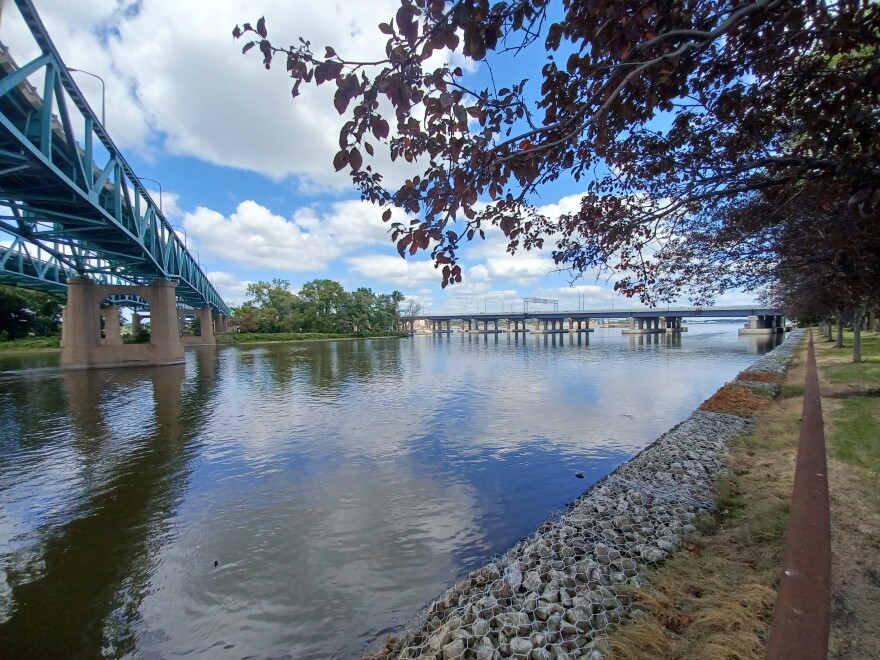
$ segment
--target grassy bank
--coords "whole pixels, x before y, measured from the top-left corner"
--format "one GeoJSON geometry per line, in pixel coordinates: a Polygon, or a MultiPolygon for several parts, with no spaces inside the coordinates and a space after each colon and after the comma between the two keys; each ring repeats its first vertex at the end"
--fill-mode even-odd
{"type": "MultiPolygon", "coordinates": [[[[346,333],[302,333],[290,332],[288,333],[229,333],[216,336],[217,345],[223,345],[249,343],[284,342],[303,341],[313,341],[347,339],[359,339],[370,338],[362,335],[346,333]]],[[[392,333],[373,337],[408,337],[407,333],[392,333]]]]}
{"type": "MultiPolygon", "coordinates": [[[[216,336],[216,344],[222,345],[253,343],[335,340],[344,339],[359,339],[368,338],[361,335],[341,333],[229,333],[216,336]]],[[[60,337],[35,337],[6,341],[0,341],[0,353],[60,349],[60,337]]],[[[388,335],[384,335],[373,337],[408,337],[407,333],[392,333],[388,335]]]]}
{"type": "Polygon", "coordinates": [[[0,342],[0,353],[40,350],[59,349],[60,343],[60,337],[55,336],[51,337],[31,337],[0,342]]]}
{"type": "MultiPolygon", "coordinates": [[[[769,629],[784,544],[802,406],[805,344],[798,351],[781,387],[781,395],[755,412],[753,432],[736,440],[727,461],[731,472],[715,484],[716,513],[699,521],[702,534],[684,540],[682,552],[648,575],[650,588],[633,593],[634,615],[606,640],[606,658],[762,658],[769,629]]],[[[880,610],[880,491],[880,336],[863,336],[864,364],[851,364],[851,333],[845,349],[835,349],[816,334],[828,452],[833,544],[833,592],[830,658],[857,658],[880,657],[880,625],[875,613],[880,610]]]]}

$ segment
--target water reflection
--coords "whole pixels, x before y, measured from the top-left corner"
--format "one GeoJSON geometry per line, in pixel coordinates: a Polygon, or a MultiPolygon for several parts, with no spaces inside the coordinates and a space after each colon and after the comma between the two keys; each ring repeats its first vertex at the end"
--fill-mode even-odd
{"type": "Polygon", "coordinates": [[[44,657],[142,656],[352,658],[390,626],[399,625],[450,582],[525,535],[551,511],[576,498],[582,490],[675,423],[767,347],[759,338],[738,339],[733,326],[704,327],[679,335],[624,336],[601,327],[591,334],[499,335],[446,334],[406,339],[188,349],[185,368],[68,372],[46,369],[0,373],[0,411],[4,419],[0,460],[0,646],[8,654],[44,657]]]}
{"type": "Polygon", "coordinates": [[[190,355],[193,385],[182,399],[185,367],[54,372],[37,379],[25,376],[14,389],[44,403],[43,409],[29,409],[30,424],[19,437],[23,442],[7,444],[12,439],[4,430],[4,458],[2,463],[3,537],[1,562],[6,588],[0,630],[0,646],[9,657],[119,657],[136,651],[139,610],[156,567],[155,548],[167,541],[174,512],[185,491],[192,461],[199,448],[190,442],[201,416],[187,417],[182,414],[183,405],[197,409],[205,404],[213,366],[212,357],[202,353],[190,355]],[[9,479],[11,472],[21,472],[22,463],[28,465],[23,479],[9,479]]]}

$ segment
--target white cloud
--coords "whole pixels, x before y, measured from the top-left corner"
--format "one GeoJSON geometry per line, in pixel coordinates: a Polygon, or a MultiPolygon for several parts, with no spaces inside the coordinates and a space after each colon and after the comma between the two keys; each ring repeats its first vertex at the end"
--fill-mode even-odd
{"type": "Polygon", "coordinates": [[[404,288],[416,284],[432,284],[441,282],[440,273],[434,267],[431,261],[403,259],[398,256],[386,255],[364,255],[349,258],[345,260],[352,271],[362,276],[381,282],[394,285],[399,288],[404,288]]]}
{"type": "Polygon", "coordinates": [[[189,243],[213,258],[227,261],[249,268],[268,268],[287,273],[296,272],[323,271],[335,260],[359,247],[387,242],[387,227],[381,220],[379,210],[369,203],[353,200],[333,203],[323,215],[309,207],[300,208],[289,221],[254,201],[249,200],[239,204],[235,213],[227,217],[214,210],[202,207],[184,215],[183,225],[188,235],[189,243]]]}
{"type": "Polygon", "coordinates": [[[221,271],[212,271],[207,273],[209,278],[224,300],[230,304],[239,304],[247,298],[246,289],[251,282],[241,280],[233,274],[221,271]]]}
{"type": "MultiPolygon", "coordinates": [[[[324,45],[334,45],[343,56],[357,60],[382,59],[386,40],[376,26],[394,16],[399,5],[396,0],[324,3],[317,12],[311,4],[266,0],[257,9],[247,0],[226,0],[209,3],[153,0],[125,5],[113,0],[74,4],[68,0],[44,0],[38,5],[41,17],[66,64],[96,74],[105,80],[107,127],[114,141],[122,150],[137,149],[146,154],[157,146],[174,154],[192,156],[215,164],[254,171],[279,180],[294,174],[308,190],[352,186],[347,174],[334,172],[332,164],[343,120],[335,111],[332,101],[336,85],[305,86],[295,102],[290,98],[291,82],[281,56],[269,72],[263,69],[258,48],[243,56],[241,50],[248,39],[232,40],[232,27],[265,15],[271,38],[282,46],[292,43],[301,35],[310,40],[315,54],[323,55],[324,45]]],[[[12,5],[5,10],[2,37],[20,63],[40,53],[12,5]]],[[[73,76],[94,109],[100,108],[102,89],[98,81],[82,73],[73,76]]],[[[386,181],[402,179],[404,171],[412,168],[403,162],[392,165],[383,148],[376,148],[386,181]]],[[[472,71],[474,65],[456,55],[438,51],[426,65],[435,67],[447,59],[472,71]]]]}

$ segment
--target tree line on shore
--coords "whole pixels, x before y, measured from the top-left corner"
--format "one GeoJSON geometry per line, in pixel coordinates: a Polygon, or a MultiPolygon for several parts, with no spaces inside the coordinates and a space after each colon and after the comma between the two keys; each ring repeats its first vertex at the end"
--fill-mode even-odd
{"type": "MultiPolygon", "coordinates": [[[[234,315],[230,322],[231,327],[241,332],[268,333],[312,333],[358,335],[366,336],[394,332],[400,316],[400,307],[404,300],[403,294],[396,290],[389,294],[373,292],[370,288],[361,287],[353,291],[347,291],[337,282],[326,279],[318,279],[305,283],[299,292],[293,292],[288,281],[276,278],[269,282],[260,281],[247,286],[248,299],[241,305],[233,308],[234,315]]],[[[28,337],[51,337],[60,334],[62,298],[41,292],[14,286],[0,285],[0,341],[19,340],[28,337]]],[[[197,334],[197,328],[189,327],[197,334]]]]}
{"type": "Polygon", "coordinates": [[[248,300],[233,309],[232,327],[241,332],[274,333],[294,332],[301,333],[340,333],[366,336],[392,332],[396,329],[404,296],[397,290],[389,294],[373,292],[370,288],[361,287],[349,293],[338,282],[327,279],[318,279],[305,283],[299,292],[294,293],[288,280],[275,278],[270,282],[261,281],[247,286],[248,300]]]}

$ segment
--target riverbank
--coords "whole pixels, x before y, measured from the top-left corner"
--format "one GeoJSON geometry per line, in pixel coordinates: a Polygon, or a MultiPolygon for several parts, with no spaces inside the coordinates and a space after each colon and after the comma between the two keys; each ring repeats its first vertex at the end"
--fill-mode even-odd
{"type": "Polygon", "coordinates": [[[60,350],[60,337],[54,336],[52,337],[31,337],[0,342],[0,353],[9,353],[31,351],[43,351],[60,350]]]}
{"type": "Polygon", "coordinates": [[[302,333],[290,332],[288,333],[227,333],[215,336],[217,345],[227,345],[257,343],[292,342],[307,341],[350,340],[361,339],[399,338],[408,337],[409,333],[394,333],[370,336],[348,333],[302,333]]]}
{"type": "Polygon", "coordinates": [[[494,562],[472,572],[435,601],[399,635],[389,636],[368,658],[404,658],[439,657],[445,660],[472,657],[482,660],[510,657],[544,660],[574,658],[602,659],[609,650],[604,637],[628,615],[650,572],[698,536],[698,530],[711,530],[712,486],[728,469],[723,460],[734,438],[750,430],[753,424],[749,417],[729,412],[746,406],[751,414],[780,389],[779,383],[802,332],[797,331],[773,352],[764,356],[687,419],[587,491],[569,509],[549,521],[494,562]]]}
{"type": "MultiPolygon", "coordinates": [[[[226,345],[279,342],[346,340],[408,337],[407,333],[394,333],[366,337],[361,335],[346,333],[227,333],[215,336],[217,345],[226,345]]],[[[38,351],[60,351],[60,337],[54,337],[35,337],[0,342],[0,353],[8,353],[38,351]]]]}
{"type": "MultiPolygon", "coordinates": [[[[652,587],[634,596],[634,613],[602,646],[607,658],[675,657],[680,658],[763,658],[780,570],[799,432],[804,378],[804,351],[800,349],[776,400],[756,414],[753,432],[735,440],[726,462],[730,471],[713,486],[717,507],[711,523],[712,532],[690,540],[679,555],[648,576],[652,587]]],[[[816,334],[816,352],[825,421],[832,531],[832,601],[829,657],[840,660],[880,657],[880,624],[875,614],[880,608],[880,492],[877,487],[880,459],[880,335],[864,336],[864,364],[851,363],[851,333],[846,333],[846,347],[839,350],[816,334]]]]}

